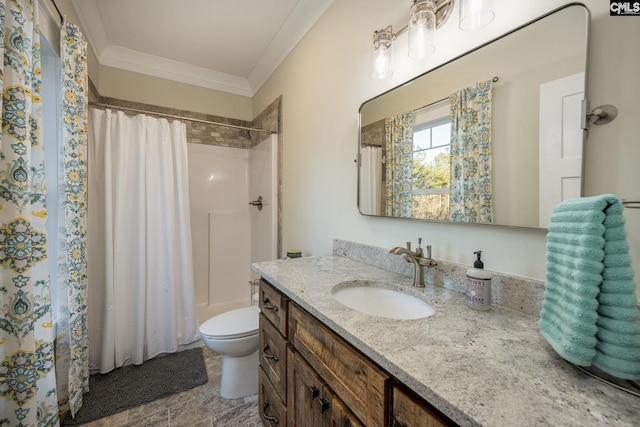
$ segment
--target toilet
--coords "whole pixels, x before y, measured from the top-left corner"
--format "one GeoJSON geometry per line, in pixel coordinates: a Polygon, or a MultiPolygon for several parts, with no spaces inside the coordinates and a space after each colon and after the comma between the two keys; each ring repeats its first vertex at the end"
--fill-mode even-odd
{"type": "Polygon", "coordinates": [[[221,396],[227,399],[235,399],[249,396],[258,393],[258,358],[259,336],[258,326],[259,322],[259,308],[254,306],[229,311],[213,317],[203,323],[199,329],[203,341],[208,348],[222,355],[221,396]]]}

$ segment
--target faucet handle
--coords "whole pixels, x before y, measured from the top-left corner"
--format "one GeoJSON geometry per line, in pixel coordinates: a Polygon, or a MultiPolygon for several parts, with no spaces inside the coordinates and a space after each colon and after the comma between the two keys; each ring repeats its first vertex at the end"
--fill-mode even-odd
{"type": "Polygon", "coordinates": [[[427,258],[431,258],[432,256],[432,245],[426,245],[427,254],[427,258]]]}
{"type": "Polygon", "coordinates": [[[409,250],[410,252],[411,248],[411,243],[412,242],[408,241],[407,240],[406,245],[407,250],[409,250]]]}
{"type": "Polygon", "coordinates": [[[423,249],[421,248],[422,238],[418,238],[418,247],[415,252],[417,256],[422,257],[423,255],[423,249]]]}

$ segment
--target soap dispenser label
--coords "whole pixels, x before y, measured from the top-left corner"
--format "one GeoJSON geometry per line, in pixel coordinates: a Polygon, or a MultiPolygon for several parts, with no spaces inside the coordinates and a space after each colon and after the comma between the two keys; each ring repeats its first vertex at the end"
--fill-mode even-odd
{"type": "Polygon", "coordinates": [[[467,302],[472,305],[485,306],[489,306],[491,302],[490,291],[490,285],[491,279],[480,279],[468,277],[467,282],[466,296],[467,302]]]}

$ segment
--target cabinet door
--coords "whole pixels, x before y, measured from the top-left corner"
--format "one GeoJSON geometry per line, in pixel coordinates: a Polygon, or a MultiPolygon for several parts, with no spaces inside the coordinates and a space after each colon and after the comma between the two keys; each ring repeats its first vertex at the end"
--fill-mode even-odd
{"type": "Polygon", "coordinates": [[[290,426],[305,427],[321,426],[326,427],[363,427],[363,425],[337,396],[330,389],[300,355],[289,350],[288,361],[288,375],[289,387],[287,408],[289,413],[288,421],[290,426]]]}
{"type": "Polygon", "coordinates": [[[331,389],[360,420],[370,427],[383,427],[389,424],[388,398],[389,388],[389,377],[375,365],[320,322],[304,311],[294,303],[289,303],[289,340],[295,349],[323,379],[331,389]]]}
{"type": "Polygon", "coordinates": [[[445,427],[449,424],[434,411],[429,408],[426,404],[411,396],[401,388],[397,386],[393,388],[393,406],[392,427],[410,427],[414,426],[431,427],[445,427]]]}
{"type": "Polygon", "coordinates": [[[330,403],[331,406],[330,411],[327,411],[328,417],[324,425],[330,427],[363,427],[363,425],[336,395],[330,392],[330,390],[326,388],[327,395],[327,399],[330,403]]]}
{"type": "Polygon", "coordinates": [[[320,378],[304,360],[297,354],[288,349],[287,379],[288,385],[287,399],[288,422],[288,426],[293,427],[321,427],[323,424],[323,414],[328,408],[328,403],[323,396],[324,383],[320,378]]]}

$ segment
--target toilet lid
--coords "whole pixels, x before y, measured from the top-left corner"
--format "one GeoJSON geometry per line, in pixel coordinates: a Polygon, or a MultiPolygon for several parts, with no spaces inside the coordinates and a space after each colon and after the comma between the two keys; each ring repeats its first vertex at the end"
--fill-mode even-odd
{"type": "Polygon", "coordinates": [[[257,333],[259,325],[259,308],[255,306],[232,310],[213,317],[202,324],[199,329],[200,334],[215,338],[226,339],[238,338],[257,333]]]}

